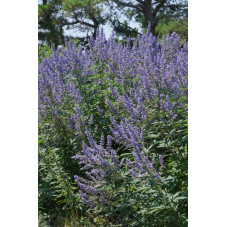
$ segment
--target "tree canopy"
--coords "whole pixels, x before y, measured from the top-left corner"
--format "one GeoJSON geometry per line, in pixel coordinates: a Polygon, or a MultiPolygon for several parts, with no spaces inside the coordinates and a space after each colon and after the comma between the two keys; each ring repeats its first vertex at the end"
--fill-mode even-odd
{"type": "Polygon", "coordinates": [[[125,37],[133,37],[137,36],[139,32],[138,29],[131,27],[129,22],[132,21],[137,22],[141,28],[146,30],[149,24],[151,25],[151,33],[158,36],[157,28],[158,26],[160,31],[160,23],[165,25],[174,22],[184,20],[187,18],[187,1],[173,0],[129,0],[125,1],[121,0],[43,0],[39,2],[38,12],[39,20],[39,39],[40,43],[52,44],[56,46],[60,45],[64,43],[65,31],[70,30],[72,35],[67,35],[68,37],[80,39],[80,41],[86,41],[90,34],[95,38],[97,29],[99,27],[109,23],[113,30],[116,34],[125,37]],[[122,15],[125,19],[122,22],[122,15]],[[85,34],[81,37],[81,33],[85,34]]]}

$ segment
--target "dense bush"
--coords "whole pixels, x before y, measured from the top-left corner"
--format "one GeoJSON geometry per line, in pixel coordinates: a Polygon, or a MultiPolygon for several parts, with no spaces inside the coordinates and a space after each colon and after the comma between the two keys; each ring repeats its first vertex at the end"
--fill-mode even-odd
{"type": "Polygon", "coordinates": [[[38,45],[38,60],[39,64],[41,63],[43,59],[50,57],[52,54],[52,49],[47,45],[38,45]]]}
{"type": "Polygon", "coordinates": [[[156,32],[160,39],[161,39],[163,35],[165,35],[169,33],[176,32],[179,36],[180,34],[181,40],[182,45],[184,43],[188,40],[188,20],[187,18],[183,18],[183,19],[175,21],[162,22],[160,21],[157,26],[156,28],[156,32]]]}
{"type": "Polygon", "coordinates": [[[78,47],[73,42],[66,40],[66,48],[54,51],[50,57],[43,60],[39,67],[39,197],[39,209],[42,221],[51,226],[63,226],[66,221],[70,222],[72,226],[86,225],[91,226],[187,226],[187,74],[188,60],[187,43],[181,48],[180,37],[174,33],[163,38],[161,43],[149,33],[141,35],[135,40],[128,39],[125,46],[115,42],[113,37],[106,41],[103,32],[98,32],[96,40],[91,39],[88,48],[78,47]]]}

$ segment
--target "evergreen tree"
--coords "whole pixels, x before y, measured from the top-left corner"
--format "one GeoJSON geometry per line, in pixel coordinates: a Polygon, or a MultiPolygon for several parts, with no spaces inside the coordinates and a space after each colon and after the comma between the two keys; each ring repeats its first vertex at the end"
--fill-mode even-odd
{"type": "MultiPolygon", "coordinates": [[[[69,38],[79,39],[82,43],[86,44],[91,33],[95,39],[97,29],[100,25],[104,25],[108,22],[110,23],[113,29],[116,34],[125,37],[135,37],[139,34],[138,29],[130,27],[128,22],[133,20],[139,23],[145,31],[150,23],[151,27],[151,33],[155,35],[161,34],[169,29],[162,29],[161,27],[171,22],[182,21],[186,21],[187,17],[187,0],[40,0],[39,7],[39,41],[49,45],[53,44],[56,48],[59,45],[64,44],[64,31],[67,30],[73,31],[74,35],[69,38]],[[128,21],[121,21],[122,15],[126,17],[128,21]],[[85,36],[80,37],[78,33],[83,33],[85,36]]],[[[187,26],[184,22],[184,31],[187,26]]],[[[186,37],[188,35],[184,32],[186,37]]]]}
{"type": "MultiPolygon", "coordinates": [[[[95,39],[95,37],[97,28],[101,25],[105,23],[107,19],[107,15],[105,15],[103,8],[104,0],[43,0],[39,5],[39,40],[48,44],[53,44],[57,46],[64,43],[64,29],[73,29],[77,34],[72,38],[78,38],[78,32],[83,32],[87,33],[91,31],[95,39]]],[[[82,41],[86,40],[86,37],[84,37],[80,40],[82,41]]]]}
{"type": "Polygon", "coordinates": [[[59,0],[43,0],[41,4],[39,4],[38,11],[38,19],[39,31],[38,36],[40,43],[53,44],[54,46],[58,46],[59,44],[63,44],[64,40],[64,35],[62,23],[63,24],[66,20],[63,14],[60,15],[61,1],[59,0]]]}
{"type": "MultiPolygon", "coordinates": [[[[141,24],[142,28],[146,29],[150,23],[151,27],[151,33],[156,35],[156,27],[160,21],[167,23],[173,20],[180,20],[183,18],[187,17],[187,1],[179,0],[127,0],[129,1],[121,0],[111,0],[112,9],[116,8],[130,20],[134,19],[141,24]]],[[[136,31],[128,26],[127,22],[121,24],[117,16],[116,18],[112,19],[112,22],[114,26],[114,30],[118,31],[122,34],[128,35],[130,29],[132,33],[136,31]]]]}

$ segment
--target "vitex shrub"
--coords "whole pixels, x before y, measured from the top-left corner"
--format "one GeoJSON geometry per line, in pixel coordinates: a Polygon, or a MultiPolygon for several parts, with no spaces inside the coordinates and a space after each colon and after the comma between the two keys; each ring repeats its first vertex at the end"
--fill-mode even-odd
{"type": "Polygon", "coordinates": [[[73,42],[66,40],[65,48],[54,51],[51,57],[43,60],[39,67],[39,127],[40,137],[44,139],[40,144],[41,153],[45,157],[45,149],[55,149],[61,169],[71,176],[75,175],[76,190],[81,202],[76,205],[79,210],[78,219],[83,219],[86,210],[88,220],[95,225],[138,226],[187,226],[187,99],[188,56],[187,43],[181,48],[180,37],[175,33],[163,38],[161,43],[150,33],[139,35],[137,39],[132,40],[128,38],[125,46],[115,41],[114,36],[107,40],[102,31],[98,31],[96,41],[91,37],[88,47],[77,46],[73,42]]]}

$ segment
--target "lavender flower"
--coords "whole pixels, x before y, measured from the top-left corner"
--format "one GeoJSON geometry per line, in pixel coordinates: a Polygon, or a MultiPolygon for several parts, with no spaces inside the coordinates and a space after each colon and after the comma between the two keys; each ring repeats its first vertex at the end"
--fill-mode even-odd
{"type": "MultiPolygon", "coordinates": [[[[131,39],[127,40],[126,47],[114,41],[114,35],[107,41],[102,31],[98,30],[95,41],[92,37],[89,41],[89,48],[78,47],[71,41],[65,40],[66,48],[60,51],[53,51],[51,58],[43,60],[39,68],[39,118],[46,122],[51,122],[57,134],[57,127],[61,128],[62,122],[67,124],[68,133],[76,137],[77,141],[83,140],[81,153],[74,156],[83,167],[81,169],[86,171],[87,180],[75,175],[75,181],[80,189],[79,194],[81,199],[86,205],[91,206],[96,202],[104,203],[108,202],[108,194],[103,191],[101,187],[104,181],[107,185],[109,173],[114,173],[127,166],[132,178],[148,177],[160,181],[164,163],[163,157],[159,154],[159,170],[155,169],[157,160],[153,159],[143,153],[143,149],[145,145],[146,125],[152,126],[152,118],[153,111],[162,112],[167,116],[175,120],[177,116],[176,110],[179,109],[183,111],[187,109],[187,81],[188,55],[187,44],[181,48],[179,36],[175,33],[170,36],[163,37],[162,44],[149,32],[140,36],[130,45],[131,39]],[[109,109],[111,125],[110,134],[105,139],[102,133],[99,145],[95,139],[99,132],[100,125],[96,124],[94,131],[90,130],[97,112],[101,116],[104,112],[99,103],[91,104],[97,108],[88,113],[82,109],[86,98],[86,91],[82,88],[89,83],[100,85],[101,80],[96,78],[91,81],[88,76],[96,74],[100,75],[100,66],[105,76],[105,84],[111,92],[100,101],[106,104],[105,108],[109,109]],[[111,147],[115,143],[125,146],[132,154],[133,158],[119,161],[117,151],[111,147]],[[84,119],[90,119],[88,124],[84,119]]],[[[93,92],[94,96],[100,93],[100,88],[93,92]]]]}

